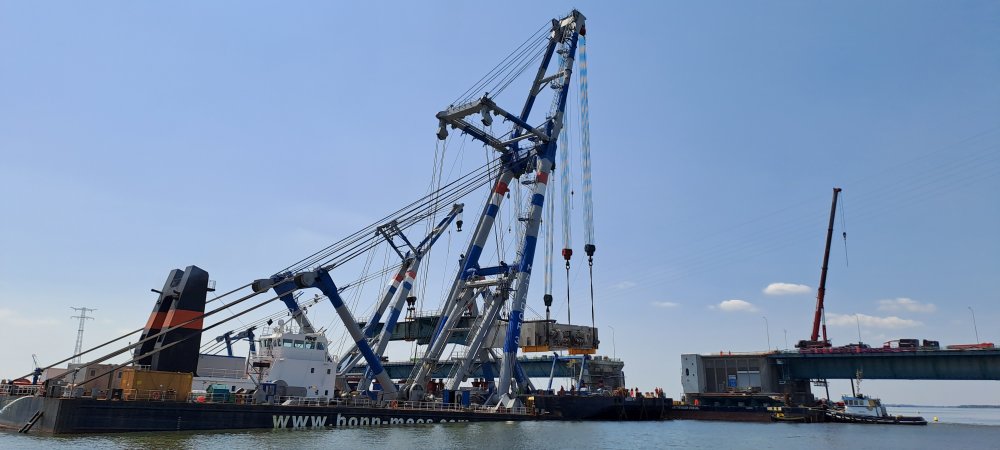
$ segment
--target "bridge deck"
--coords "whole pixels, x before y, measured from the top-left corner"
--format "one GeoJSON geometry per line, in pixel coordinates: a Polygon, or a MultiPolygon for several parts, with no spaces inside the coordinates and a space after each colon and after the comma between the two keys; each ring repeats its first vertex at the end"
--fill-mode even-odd
{"type": "Polygon", "coordinates": [[[1000,349],[994,350],[943,350],[895,351],[891,352],[875,351],[859,353],[778,353],[767,356],[779,368],[779,376],[785,379],[854,379],[860,370],[864,379],[912,379],[935,380],[1000,380],[1000,349]]]}

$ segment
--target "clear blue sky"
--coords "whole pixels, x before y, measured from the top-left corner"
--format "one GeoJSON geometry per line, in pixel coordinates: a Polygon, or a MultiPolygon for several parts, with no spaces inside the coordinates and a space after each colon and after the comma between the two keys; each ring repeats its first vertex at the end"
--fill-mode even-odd
{"type": "MultiPolygon", "coordinates": [[[[679,354],[764,350],[766,316],[773,348],[808,336],[832,186],[844,187],[848,239],[846,255],[838,219],[827,297],[830,336],[838,344],[858,341],[855,314],[862,314],[861,339],[873,343],[908,336],[952,343],[975,342],[969,306],[975,310],[980,340],[998,342],[1000,249],[1000,6],[995,2],[588,2],[336,4],[313,2],[36,3],[0,1],[0,5],[0,262],[0,366],[7,377],[30,371],[32,352],[45,364],[70,355],[77,331],[71,306],[98,308],[84,341],[91,345],[142,325],[168,270],[195,264],[207,269],[223,290],[274,272],[424,194],[430,179],[436,144],[434,116],[547,20],[577,6],[588,18],[591,124],[598,254],[595,265],[598,322],[605,352],[625,359],[629,384],[679,393],[679,354]],[[772,283],[804,284],[803,292],[775,296],[763,292],[772,283]]],[[[996,382],[871,382],[869,386],[888,401],[903,403],[1000,403],[996,382]]],[[[574,318],[586,316],[586,276],[579,258],[573,273],[574,318]]],[[[453,276],[440,267],[428,277],[424,298],[432,309],[441,280],[453,276]]],[[[486,151],[472,144],[460,149],[461,167],[482,164],[486,151]]],[[[444,261],[460,252],[468,233],[443,238],[444,261]]],[[[541,273],[536,270],[528,306],[541,313],[541,273]]],[[[332,308],[322,304],[311,313],[320,324],[334,323],[332,308]]],[[[358,295],[359,315],[375,300],[377,285],[358,295]]],[[[473,222],[483,197],[473,195],[465,221],[473,222]]],[[[558,296],[554,313],[564,318],[564,298],[558,296]]],[[[557,273],[557,293],[566,277],[557,273]]]]}

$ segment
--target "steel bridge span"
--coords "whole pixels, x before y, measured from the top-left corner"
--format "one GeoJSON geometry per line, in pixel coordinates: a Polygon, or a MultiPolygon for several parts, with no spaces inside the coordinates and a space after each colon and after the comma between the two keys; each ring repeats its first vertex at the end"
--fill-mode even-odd
{"type": "Polygon", "coordinates": [[[858,353],[776,353],[766,356],[781,380],[829,379],[855,379],[860,371],[864,379],[956,380],[1000,380],[1000,349],[988,350],[929,350],[886,352],[878,351],[858,353]]]}

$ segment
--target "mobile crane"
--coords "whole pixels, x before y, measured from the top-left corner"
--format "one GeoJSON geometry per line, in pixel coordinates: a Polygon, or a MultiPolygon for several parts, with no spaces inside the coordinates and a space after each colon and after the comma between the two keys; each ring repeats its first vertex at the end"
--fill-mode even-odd
{"type": "Polygon", "coordinates": [[[795,347],[801,349],[809,349],[826,348],[832,346],[827,336],[825,321],[824,301],[825,295],[825,287],[828,270],[828,264],[832,239],[838,197],[842,189],[835,187],[833,190],[833,197],[826,240],[820,280],[819,286],[817,290],[817,299],[816,306],[810,339],[806,340],[800,340],[795,347]],[[822,328],[822,340],[818,339],[822,328]]]}

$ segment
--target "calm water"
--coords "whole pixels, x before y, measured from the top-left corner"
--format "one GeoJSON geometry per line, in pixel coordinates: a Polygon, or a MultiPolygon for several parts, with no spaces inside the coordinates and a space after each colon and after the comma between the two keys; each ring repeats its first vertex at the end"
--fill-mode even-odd
{"type": "Polygon", "coordinates": [[[175,433],[138,433],[107,435],[65,436],[20,435],[8,432],[0,433],[0,449],[71,447],[94,449],[143,448],[172,449],[227,449],[372,448],[414,448],[418,449],[473,448],[537,449],[544,448],[657,449],[663,448],[720,449],[742,448],[755,449],[883,449],[894,448],[917,449],[1000,449],[1000,409],[914,408],[891,408],[890,413],[908,415],[919,414],[930,420],[936,415],[940,420],[925,427],[834,424],[751,424],[724,422],[676,421],[634,423],[590,422],[530,422],[439,425],[381,429],[285,430],[275,431],[175,433]]]}

